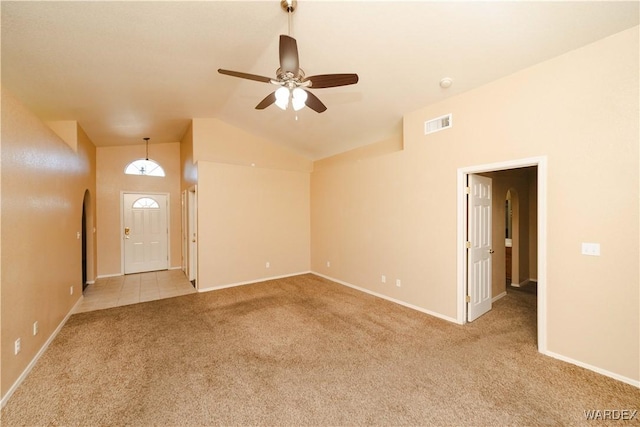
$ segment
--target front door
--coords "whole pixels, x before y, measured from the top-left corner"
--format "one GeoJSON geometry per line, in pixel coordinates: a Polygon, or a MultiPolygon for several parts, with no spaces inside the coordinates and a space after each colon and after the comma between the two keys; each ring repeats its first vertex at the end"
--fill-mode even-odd
{"type": "Polygon", "coordinates": [[[124,246],[124,273],[128,274],[149,271],[164,270],[168,268],[168,254],[167,195],[123,193],[123,216],[124,228],[123,232],[124,246]]]}
{"type": "Polygon", "coordinates": [[[492,230],[491,205],[492,179],[477,175],[469,175],[468,224],[468,239],[469,244],[468,255],[467,292],[468,297],[467,320],[471,322],[491,310],[492,298],[491,279],[492,275],[491,262],[492,245],[491,238],[492,230]]]}

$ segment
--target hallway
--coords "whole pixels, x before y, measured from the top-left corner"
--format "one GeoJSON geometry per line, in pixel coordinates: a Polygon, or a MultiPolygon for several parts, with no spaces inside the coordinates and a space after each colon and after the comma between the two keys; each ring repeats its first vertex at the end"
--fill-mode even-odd
{"type": "Polygon", "coordinates": [[[150,272],[97,279],[95,283],[90,285],[85,289],[83,298],[73,313],[78,313],[98,310],[179,296],[197,292],[181,270],[164,270],[162,271],[150,272]]]}

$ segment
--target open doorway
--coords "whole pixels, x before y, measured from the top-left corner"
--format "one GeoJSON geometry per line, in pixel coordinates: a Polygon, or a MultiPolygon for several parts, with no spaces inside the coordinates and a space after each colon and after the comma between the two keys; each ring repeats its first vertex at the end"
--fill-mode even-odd
{"type": "Polygon", "coordinates": [[[93,218],[93,213],[91,207],[91,197],[88,189],[86,190],[83,198],[81,224],[81,258],[82,280],[82,291],[91,283],[93,283],[93,231],[94,227],[93,218]]]}
{"type": "MultiPolygon", "coordinates": [[[[535,243],[533,247],[533,256],[536,266],[534,277],[529,277],[516,283],[529,282],[536,278],[537,292],[537,316],[538,351],[546,352],[546,205],[547,196],[546,179],[546,157],[532,158],[492,164],[481,165],[458,169],[458,310],[457,321],[462,324],[467,323],[469,306],[472,297],[467,286],[470,276],[468,267],[470,242],[468,238],[468,193],[467,184],[471,175],[490,175],[500,173],[508,175],[510,170],[526,169],[529,174],[535,173],[533,191],[535,200],[534,213],[527,219],[527,223],[535,222],[535,243]]],[[[501,271],[492,271],[490,275],[492,279],[492,293],[497,296],[493,281],[497,274],[499,284],[506,294],[505,271],[506,228],[504,222],[499,220],[497,228],[492,222],[492,240],[490,250],[501,249],[502,262],[501,271]]],[[[516,275],[512,272],[512,282],[529,274],[523,267],[523,260],[528,251],[520,251],[516,254],[512,253],[512,260],[517,255],[519,270],[516,275]]],[[[506,206],[504,197],[510,188],[507,181],[499,200],[493,201],[492,206],[501,206],[498,218],[506,218],[504,210],[506,206]]],[[[512,223],[513,239],[517,231],[512,223]]],[[[518,241],[519,248],[527,242],[518,241]]],[[[522,208],[522,201],[520,197],[518,208],[522,208]]],[[[523,241],[524,234],[517,236],[523,241]]],[[[527,264],[532,262],[527,258],[527,264]]]]}
{"type": "Polygon", "coordinates": [[[87,209],[86,204],[86,196],[83,204],[82,215],[81,235],[82,267],[82,290],[84,291],[87,285],[88,278],[87,269],[87,224],[86,213],[87,209]]]}
{"type": "Polygon", "coordinates": [[[535,294],[537,287],[537,166],[524,167],[490,172],[480,174],[492,179],[493,218],[492,231],[494,252],[492,258],[493,271],[492,290],[492,295],[495,301],[510,291],[518,291],[535,294]]]}

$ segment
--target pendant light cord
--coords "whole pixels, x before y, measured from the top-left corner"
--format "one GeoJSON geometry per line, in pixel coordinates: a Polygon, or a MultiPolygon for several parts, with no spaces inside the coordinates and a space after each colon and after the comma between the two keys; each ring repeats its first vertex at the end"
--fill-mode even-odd
{"type": "Polygon", "coordinates": [[[150,138],[148,137],[144,137],[146,138],[142,138],[145,140],[146,144],[146,158],[147,162],[149,160],[148,155],[148,148],[149,140],[150,138]]]}

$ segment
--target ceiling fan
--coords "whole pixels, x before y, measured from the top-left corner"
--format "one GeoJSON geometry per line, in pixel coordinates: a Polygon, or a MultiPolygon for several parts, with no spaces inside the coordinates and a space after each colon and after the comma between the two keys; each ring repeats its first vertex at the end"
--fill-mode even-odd
{"type": "MultiPolygon", "coordinates": [[[[296,40],[288,35],[280,35],[279,48],[279,57],[280,67],[276,72],[276,78],[271,78],[258,75],[222,69],[217,69],[220,74],[272,84],[280,87],[262,100],[255,108],[261,110],[275,103],[280,108],[285,110],[290,102],[294,110],[299,110],[306,106],[319,113],[326,111],[327,107],[312,93],[306,89],[328,88],[356,84],[358,80],[358,74],[330,74],[316,75],[307,77],[299,65],[298,49],[296,40]]],[[[296,10],[297,0],[281,0],[281,7],[289,16],[289,34],[291,25],[291,14],[296,10]]]]}

